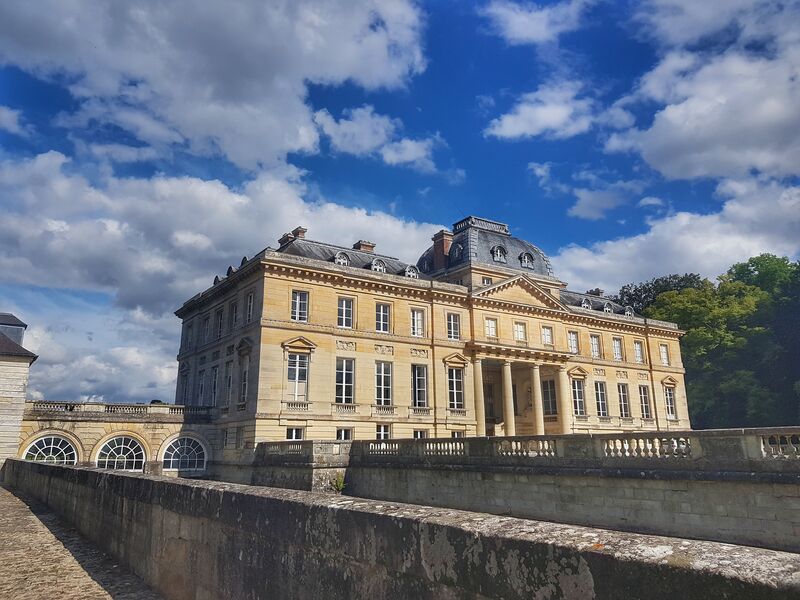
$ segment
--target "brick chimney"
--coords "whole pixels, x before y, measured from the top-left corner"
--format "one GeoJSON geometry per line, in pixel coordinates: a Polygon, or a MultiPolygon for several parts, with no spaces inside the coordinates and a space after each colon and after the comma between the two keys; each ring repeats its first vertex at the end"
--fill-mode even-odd
{"type": "Polygon", "coordinates": [[[360,251],[369,253],[373,253],[375,248],[375,243],[368,241],[364,240],[360,240],[353,244],[353,249],[360,251]]]}
{"type": "Polygon", "coordinates": [[[279,247],[282,247],[290,242],[295,239],[295,236],[291,233],[285,233],[278,239],[279,247]]]}
{"type": "Polygon", "coordinates": [[[447,230],[441,230],[433,236],[433,271],[437,271],[446,268],[448,264],[448,256],[453,237],[453,234],[447,230]]]}
{"type": "Polygon", "coordinates": [[[293,229],[291,233],[295,238],[300,239],[304,239],[307,231],[307,229],[301,226],[299,226],[294,229],[293,229]]]}

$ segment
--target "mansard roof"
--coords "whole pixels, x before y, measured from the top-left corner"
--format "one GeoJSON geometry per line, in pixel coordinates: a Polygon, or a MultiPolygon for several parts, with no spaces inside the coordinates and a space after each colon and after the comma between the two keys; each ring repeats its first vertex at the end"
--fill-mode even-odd
{"type": "Polygon", "coordinates": [[[14,315],[9,313],[0,312],[0,325],[27,328],[27,325],[14,315]]]}
{"type": "MultiPolygon", "coordinates": [[[[616,314],[625,315],[627,307],[619,304],[605,297],[595,295],[566,290],[560,290],[560,297],[563,304],[570,306],[581,307],[585,301],[588,301],[591,310],[604,311],[607,303],[611,306],[611,313],[616,314]]],[[[630,316],[641,316],[633,312],[630,316]]]]}
{"type": "Polygon", "coordinates": [[[0,332],[0,357],[6,356],[10,356],[28,358],[32,362],[36,360],[38,356],[23,347],[7,336],[0,332]]]}

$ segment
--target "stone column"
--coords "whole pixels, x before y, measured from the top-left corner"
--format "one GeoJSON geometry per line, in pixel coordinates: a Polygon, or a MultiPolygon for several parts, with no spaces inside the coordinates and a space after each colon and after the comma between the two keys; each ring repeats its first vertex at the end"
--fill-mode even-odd
{"type": "Polygon", "coordinates": [[[558,374],[558,406],[559,418],[561,425],[561,433],[571,433],[572,429],[572,424],[573,412],[571,391],[569,378],[567,371],[566,366],[560,366],[558,374]]]}
{"type": "Polygon", "coordinates": [[[532,395],[532,411],[534,430],[534,435],[544,435],[544,420],[542,398],[542,392],[540,372],[540,366],[537,364],[533,364],[530,370],[530,376],[532,395]]]}
{"type": "Polygon", "coordinates": [[[504,361],[502,367],[502,380],[503,406],[505,429],[506,436],[512,436],[516,435],[514,407],[513,402],[513,385],[511,367],[511,361],[504,361]]]}
{"type": "Polygon", "coordinates": [[[486,435],[485,407],[484,400],[483,384],[482,365],[482,359],[476,358],[473,363],[474,395],[476,425],[477,423],[476,432],[477,436],[482,437],[486,435]]]}

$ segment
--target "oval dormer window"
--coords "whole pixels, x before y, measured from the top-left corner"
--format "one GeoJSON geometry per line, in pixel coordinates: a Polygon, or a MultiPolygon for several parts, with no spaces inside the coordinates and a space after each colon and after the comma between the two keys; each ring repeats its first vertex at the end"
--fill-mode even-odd
{"type": "Polygon", "coordinates": [[[346,253],[342,252],[338,252],[335,256],[334,262],[338,265],[347,266],[351,263],[346,253]]]}
{"type": "Polygon", "coordinates": [[[491,252],[493,260],[496,262],[507,263],[507,252],[504,247],[498,245],[498,246],[493,247],[491,252]]]}
{"type": "Polygon", "coordinates": [[[631,306],[627,306],[625,309],[625,316],[628,317],[633,317],[634,315],[634,311],[632,307],[631,306]]]}
{"type": "Polygon", "coordinates": [[[581,302],[581,307],[586,309],[590,309],[592,308],[591,303],[588,299],[583,299],[582,304],[581,302]]]}
{"type": "Polygon", "coordinates": [[[522,253],[520,256],[520,262],[522,267],[527,268],[533,268],[534,264],[534,260],[533,256],[529,253],[522,253]]]}
{"type": "Polygon", "coordinates": [[[415,266],[411,266],[410,265],[406,267],[405,272],[405,276],[411,278],[418,279],[419,277],[419,273],[415,266]]]}
{"type": "Polygon", "coordinates": [[[460,244],[454,244],[450,251],[450,256],[453,261],[461,260],[463,256],[463,246],[460,244]]]}
{"type": "Polygon", "coordinates": [[[613,308],[611,304],[607,302],[604,305],[604,312],[607,313],[611,313],[613,312],[613,308]]]}
{"type": "Polygon", "coordinates": [[[378,259],[374,259],[371,264],[371,270],[381,273],[386,273],[386,265],[382,260],[378,259]]]}

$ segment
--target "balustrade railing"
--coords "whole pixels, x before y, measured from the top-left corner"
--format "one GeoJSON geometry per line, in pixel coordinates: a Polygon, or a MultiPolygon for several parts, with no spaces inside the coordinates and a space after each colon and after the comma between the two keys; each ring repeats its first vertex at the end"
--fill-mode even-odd
{"type": "Polygon", "coordinates": [[[761,445],[764,456],[770,458],[800,459],[800,432],[790,432],[780,433],[761,436],[761,445]]]}
{"type": "Polygon", "coordinates": [[[90,402],[84,403],[36,401],[26,403],[26,409],[31,412],[36,413],[98,413],[124,415],[165,415],[188,416],[210,416],[211,407],[203,406],[193,406],[162,404],[111,404],[90,402]]]}

